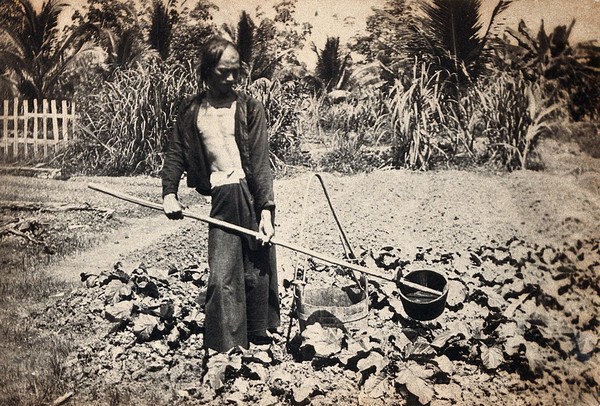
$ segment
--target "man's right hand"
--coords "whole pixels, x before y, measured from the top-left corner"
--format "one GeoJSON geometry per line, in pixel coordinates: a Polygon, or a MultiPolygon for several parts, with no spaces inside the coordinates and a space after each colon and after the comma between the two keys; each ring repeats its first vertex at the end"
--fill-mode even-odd
{"type": "Polygon", "coordinates": [[[177,198],[176,194],[169,194],[163,197],[163,209],[166,215],[170,219],[183,219],[182,207],[177,198]]]}

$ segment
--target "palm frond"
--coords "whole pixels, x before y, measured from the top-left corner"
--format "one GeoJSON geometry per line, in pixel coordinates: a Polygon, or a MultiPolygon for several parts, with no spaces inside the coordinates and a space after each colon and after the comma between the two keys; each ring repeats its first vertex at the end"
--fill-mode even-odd
{"type": "Polygon", "coordinates": [[[345,70],[345,64],[341,57],[339,43],[339,37],[327,37],[325,45],[323,49],[319,51],[313,43],[313,51],[317,53],[317,64],[315,69],[317,77],[325,83],[327,90],[332,90],[340,80],[341,80],[345,70]]]}
{"type": "Polygon", "coordinates": [[[43,93],[49,93],[58,83],[66,72],[70,70],[72,66],[77,64],[85,55],[97,51],[94,45],[90,43],[87,43],[80,48],[77,52],[67,57],[59,63],[56,64],[47,72],[46,79],[43,86],[43,93]]]}
{"type": "Polygon", "coordinates": [[[549,37],[546,33],[543,18],[541,21],[540,28],[537,35],[537,43],[534,42],[534,48],[536,52],[539,59],[542,60],[544,56],[549,51],[551,46],[549,37]]]}
{"type": "Polygon", "coordinates": [[[15,53],[17,53],[24,57],[26,52],[25,47],[23,43],[22,36],[17,32],[7,27],[0,27],[0,34],[2,37],[2,50],[10,50],[15,53]]]}
{"type": "Polygon", "coordinates": [[[0,75],[0,97],[5,96],[11,96],[9,97],[15,96],[15,94],[18,88],[18,85],[13,78],[11,78],[5,75],[0,75]]]}
{"type": "Polygon", "coordinates": [[[482,37],[484,39],[488,37],[492,29],[494,29],[496,25],[497,17],[507,9],[511,4],[514,0],[499,0],[492,12],[488,24],[486,31],[482,37]]]}
{"type": "Polygon", "coordinates": [[[0,50],[0,66],[7,68],[14,71],[18,73],[19,72],[27,69],[27,64],[21,55],[11,51],[7,50],[0,50]]]}
{"type": "Polygon", "coordinates": [[[481,48],[481,42],[478,33],[481,28],[479,11],[481,6],[480,0],[434,0],[432,5],[426,5],[425,8],[430,24],[430,29],[436,34],[436,38],[445,50],[449,51],[455,61],[463,62],[468,66],[472,61],[467,59],[472,54],[474,50],[481,48]]]}
{"type": "Polygon", "coordinates": [[[413,46],[409,46],[411,55],[426,55],[425,60],[432,62],[438,69],[447,71],[452,76],[456,75],[461,81],[476,77],[486,70],[490,55],[488,45],[491,30],[498,16],[509,7],[513,0],[499,0],[493,10],[492,15],[483,35],[482,32],[483,24],[481,18],[481,0],[432,0],[424,1],[420,4],[425,17],[417,18],[418,22],[409,25],[413,32],[417,33],[417,41],[413,46]]]}
{"type": "Polygon", "coordinates": [[[254,46],[254,40],[255,24],[247,13],[243,11],[238,23],[237,34],[237,47],[240,54],[240,58],[243,63],[249,66],[251,65],[254,46]]]}
{"type": "Polygon", "coordinates": [[[151,25],[148,38],[151,48],[156,50],[162,59],[165,60],[169,57],[170,45],[173,27],[173,22],[169,14],[169,4],[165,5],[163,1],[159,0],[154,0],[151,18],[151,25]]]}

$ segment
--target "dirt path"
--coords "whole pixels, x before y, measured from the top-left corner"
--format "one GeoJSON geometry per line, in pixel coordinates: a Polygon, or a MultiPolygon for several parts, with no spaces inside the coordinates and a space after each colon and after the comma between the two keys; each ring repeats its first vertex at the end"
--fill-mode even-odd
{"type": "Polygon", "coordinates": [[[193,220],[171,221],[161,214],[157,214],[148,217],[126,220],[126,225],[108,234],[98,246],[78,253],[54,264],[49,268],[48,272],[69,283],[78,284],[80,280],[80,273],[84,271],[90,273],[98,273],[110,269],[118,260],[128,269],[132,269],[138,265],[137,260],[131,253],[143,250],[159,241],[177,233],[181,227],[186,225],[193,220]]]}

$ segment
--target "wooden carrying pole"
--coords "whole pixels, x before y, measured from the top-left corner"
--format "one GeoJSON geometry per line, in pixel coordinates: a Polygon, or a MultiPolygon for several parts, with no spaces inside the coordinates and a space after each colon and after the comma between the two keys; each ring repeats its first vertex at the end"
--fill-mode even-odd
{"type": "MultiPolygon", "coordinates": [[[[442,292],[401,278],[397,279],[366,267],[340,260],[332,256],[325,254],[291,243],[283,241],[275,237],[270,240],[271,243],[324,261],[333,264],[344,267],[375,277],[400,284],[417,290],[439,296],[443,294],[442,292]]],[[[252,230],[227,222],[213,218],[209,216],[182,210],[183,216],[198,220],[227,229],[233,231],[259,238],[261,234],[252,230]]],[[[89,188],[138,205],[162,211],[163,205],[148,201],[95,184],[89,183],[89,188]]]]}

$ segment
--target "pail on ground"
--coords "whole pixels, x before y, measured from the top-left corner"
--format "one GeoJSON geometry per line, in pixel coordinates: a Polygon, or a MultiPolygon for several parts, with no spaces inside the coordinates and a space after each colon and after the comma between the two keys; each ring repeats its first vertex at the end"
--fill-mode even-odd
{"type": "Polygon", "coordinates": [[[404,276],[405,280],[419,284],[442,292],[441,296],[417,290],[405,285],[400,285],[399,291],[404,310],[408,316],[416,320],[425,321],[434,319],[442,314],[445,307],[448,290],[448,283],[444,275],[438,272],[430,270],[417,270],[411,272],[404,276]]]}
{"type": "Polygon", "coordinates": [[[343,287],[309,288],[306,286],[296,285],[296,310],[299,321],[301,332],[309,325],[318,322],[324,327],[334,327],[339,328],[344,331],[358,330],[367,328],[368,306],[368,297],[366,292],[358,286],[354,285],[343,287]]]}

